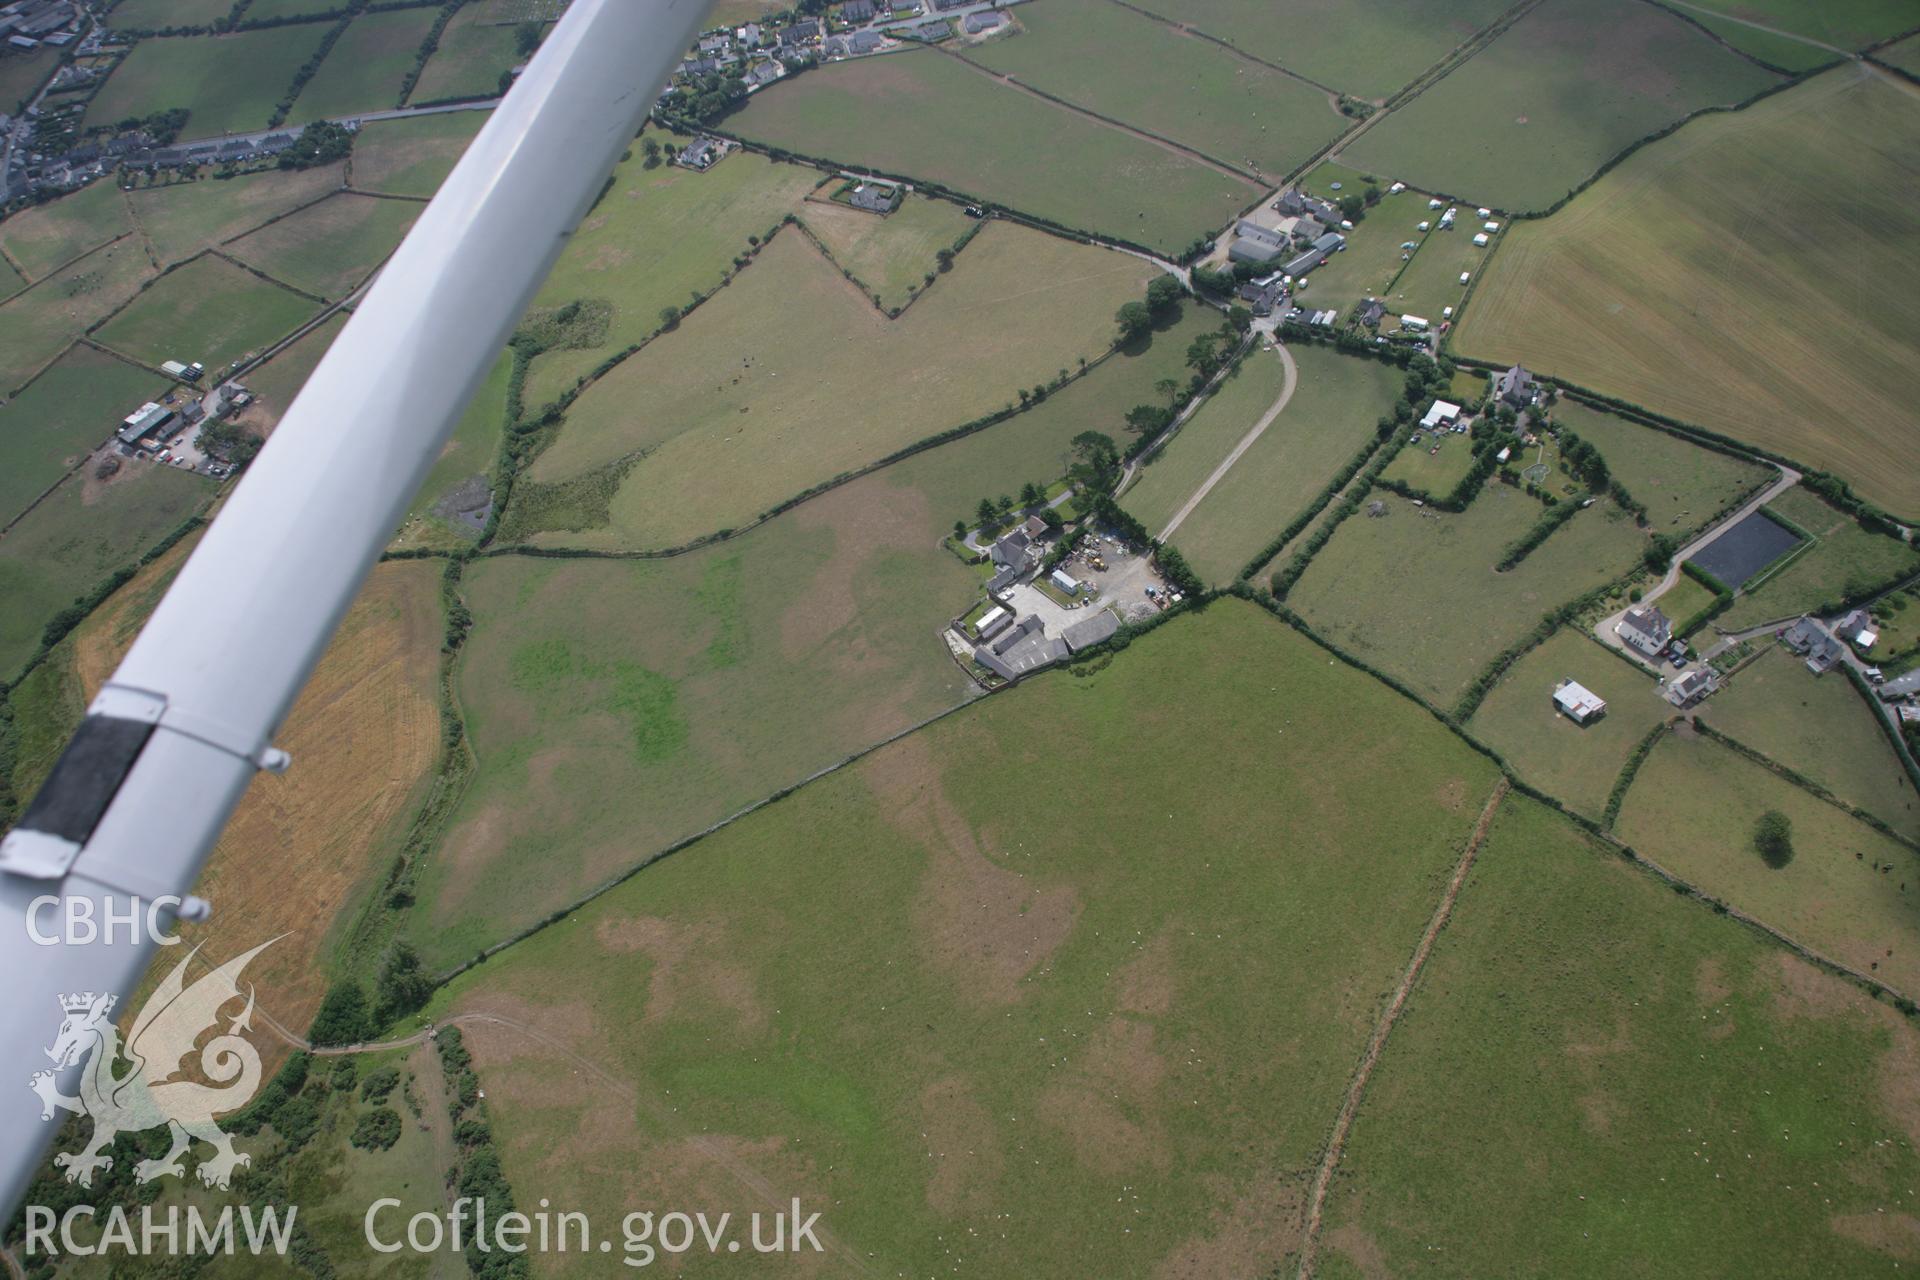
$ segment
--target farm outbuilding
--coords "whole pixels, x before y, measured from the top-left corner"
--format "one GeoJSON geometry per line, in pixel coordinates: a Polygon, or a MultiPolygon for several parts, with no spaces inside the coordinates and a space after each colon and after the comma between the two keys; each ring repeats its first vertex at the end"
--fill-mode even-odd
{"type": "Polygon", "coordinates": [[[1576,681],[1569,678],[1561,681],[1554,691],[1553,700],[1556,708],[1578,724],[1585,725],[1602,716],[1606,709],[1605,701],[1576,681]]]}

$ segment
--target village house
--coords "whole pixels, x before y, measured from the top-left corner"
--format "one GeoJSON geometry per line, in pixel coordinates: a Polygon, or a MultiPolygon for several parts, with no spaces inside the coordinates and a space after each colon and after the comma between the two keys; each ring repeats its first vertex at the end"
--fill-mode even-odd
{"type": "Polygon", "coordinates": [[[1024,565],[1030,540],[1023,531],[1015,530],[996,539],[989,549],[989,555],[995,565],[1002,568],[1024,565]]]}
{"type": "Polygon", "coordinates": [[[978,12],[966,16],[963,24],[967,34],[978,34],[994,30],[1000,27],[1005,21],[1004,15],[994,12],[978,12]]]}
{"type": "Polygon", "coordinates": [[[1658,658],[1672,641],[1671,621],[1656,606],[1628,609],[1615,628],[1616,634],[1629,646],[1648,657],[1658,658]]]}
{"type": "Polygon", "coordinates": [[[1493,392],[1496,399],[1518,409],[1526,408],[1533,403],[1537,393],[1537,385],[1532,375],[1521,366],[1517,364],[1494,379],[1493,392]]]}
{"type": "Polygon", "coordinates": [[[1277,273],[1262,279],[1245,283],[1240,286],[1236,296],[1248,305],[1256,317],[1270,316],[1284,293],[1284,286],[1282,276],[1277,273]]]}
{"type": "Polygon", "coordinates": [[[1663,694],[1671,704],[1678,708],[1684,709],[1696,704],[1718,688],[1718,675],[1712,668],[1703,666],[1686,672],[1669,682],[1663,694]]]}
{"type": "Polygon", "coordinates": [[[840,17],[846,22],[854,24],[865,23],[874,18],[876,10],[872,0],[850,0],[840,7],[840,17]]]}
{"type": "Polygon", "coordinates": [[[1782,642],[1790,651],[1804,656],[1807,668],[1816,675],[1824,674],[1841,658],[1843,651],[1842,645],[1809,618],[1802,617],[1781,636],[1782,642]]]}
{"type": "Polygon", "coordinates": [[[726,154],[726,145],[711,137],[701,137],[683,147],[675,158],[677,163],[688,168],[704,172],[726,154]]]}
{"type": "Polygon", "coordinates": [[[1878,634],[1876,625],[1866,609],[1855,609],[1840,619],[1834,629],[1836,635],[1862,651],[1870,650],[1877,642],[1878,634]]]}
{"type": "Polygon", "coordinates": [[[1384,302],[1376,298],[1368,298],[1363,301],[1356,310],[1355,319],[1357,324],[1369,328],[1377,329],[1382,322],[1386,313],[1384,302]]]}
{"type": "Polygon", "coordinates": [[[898,198],[898,188],[881,183],[857,183],[847,195],[847,202],[853,206],[868,212],[884,215],[892,211],[898,198]]]}
{"type": "Polygon", "coordinates": [[[1605,701],[1577,682],[1570,678],[1561,680],[1554,690],[1553,699],[1556,708],[1576,723],[1584,726],[1603,716],[1607,707],[1605,701]]]}

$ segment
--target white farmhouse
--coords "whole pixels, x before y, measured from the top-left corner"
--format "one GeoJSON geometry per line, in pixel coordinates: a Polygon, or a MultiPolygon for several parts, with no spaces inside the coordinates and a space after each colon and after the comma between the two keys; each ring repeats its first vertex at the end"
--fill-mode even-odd
{"type": "Polygon", "coordinates": [[[1628,610],[1616,625],[1616,634],[1632,648],[1649,657],[1658,657],[1672,640],[1671,622],[1655,605],[1628,610]]]}

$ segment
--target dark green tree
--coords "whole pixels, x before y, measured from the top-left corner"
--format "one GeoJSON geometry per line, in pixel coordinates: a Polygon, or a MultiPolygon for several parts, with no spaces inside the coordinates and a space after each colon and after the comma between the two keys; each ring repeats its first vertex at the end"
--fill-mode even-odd
{"type": "Polygon", "coordinates": [[[357,1042],[365,1038],[368,1028],[366,995],[358,984],[350,981],[337,984],[328,991],[309,1031],[309,1038],[315,1045],[344,1045],[357,1042]]]}
{"type": "Polygon", "coordinates": [[[1128,301],[1117,310],[1115,317],[1122,343],[1133,341],[1148,334],[1152,330],[1153,317],[1146,304],[1139,301],[1128,301]]]}
{"type": "Polygon", "coordinates": [[[1104,433],[1089,430],[1080,433],[1070,442],[1075,461],[1069,469],[1069,476],[1075,483],[1092,492],[1103,494],[1110,492],[1119,479],[1121,471],[1119,450],[1114,440],[1104,433]]]}
{"type": "Polygon", "coordinates": [[[1165,318],[1173,313],[1186,292],[1178,278],[1170,275],[1161,275],[1151,281],[1146,288],[1146,307],[1155,318],[1165,318]]]}
{"type": "Polygon", "coordinates": [[[1791,837],[1791,821],[1785,814],[1774,809],[1763,813],[1757,821],[1753,836],[1753,847],[1767,865],[1776,870],[1784,868],[1793,860],[1794,852],[1791,837]]]}

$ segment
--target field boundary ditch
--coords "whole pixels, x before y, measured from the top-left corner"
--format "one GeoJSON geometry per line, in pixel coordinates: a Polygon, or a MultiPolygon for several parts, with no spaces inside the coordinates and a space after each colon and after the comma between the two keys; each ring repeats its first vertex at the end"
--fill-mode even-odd
{"type": "Polygon", "coordinates": [[[1327,1198],[1333,1177],[1344,1154],[1347,1137],[1379,1059],[1441,932],[1450,920],[1456,902],[1511,783],[1503,771],[1497,778],[1491,793],[1399,981],[1379,1015],[1373,1031],[1353,1075],[1315,1175],[1306,1212],[1297,1277],[1306,1280],[1313,1275],[1327,1198]]]}

